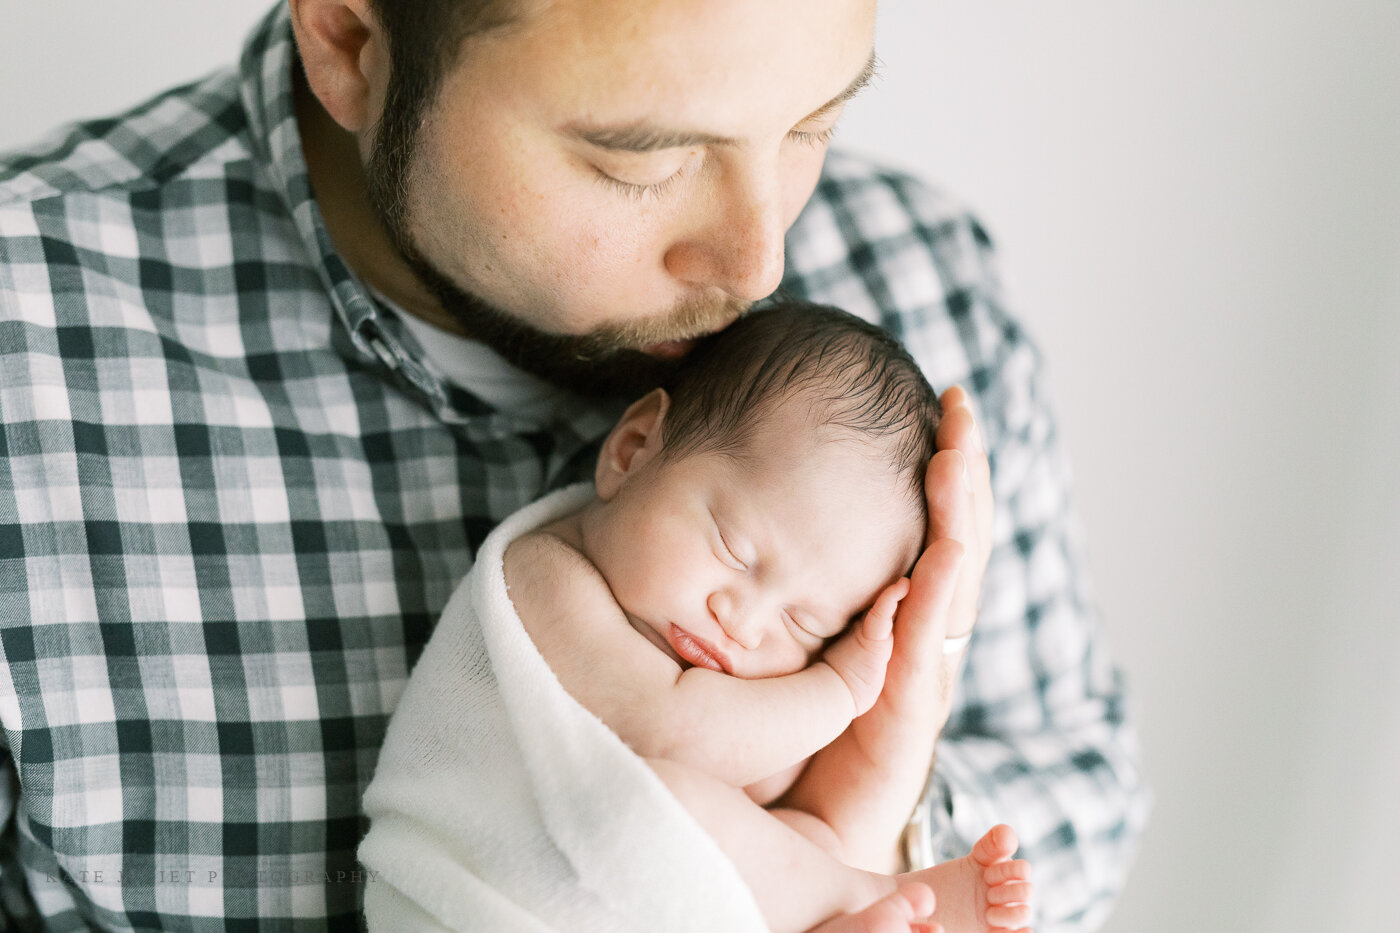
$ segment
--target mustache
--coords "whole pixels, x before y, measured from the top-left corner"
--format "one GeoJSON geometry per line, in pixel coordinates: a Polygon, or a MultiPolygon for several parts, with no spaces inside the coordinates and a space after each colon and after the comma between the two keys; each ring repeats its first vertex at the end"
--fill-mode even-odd
{"type": "Polygon", "coordinates": [[[696,339],[721,330],[736,320],[752,306],[751,302],[720,295],[696,295],[683,300],[667,314],[605,323],[571,340],[580,361],[600,360],[628,350],[640,350],[661,343],[696,339]]]}

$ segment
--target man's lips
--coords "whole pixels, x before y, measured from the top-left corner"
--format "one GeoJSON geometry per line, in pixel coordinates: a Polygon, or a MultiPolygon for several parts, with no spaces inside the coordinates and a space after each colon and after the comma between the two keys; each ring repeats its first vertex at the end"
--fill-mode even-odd
{"type": "Polygon", "coordinates": [[[702,667],[722,673],[732,674],[732,666],[727,656],[708,642],[685,631],[672,622],[667,633],[667,640],[674,650],[687,662],[696,667],[702,667]]]}

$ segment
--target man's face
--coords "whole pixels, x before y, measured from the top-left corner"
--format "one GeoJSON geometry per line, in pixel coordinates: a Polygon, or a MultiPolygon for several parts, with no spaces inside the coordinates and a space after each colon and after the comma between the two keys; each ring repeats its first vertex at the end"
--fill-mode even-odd
{"type": "MultiPolygon", "coordinates": [[[[471,38],[412,140],[375,139],[374,148],[409,144],[413,154],[402,180],[375,176],[384,159],[369,158],[370,191],[401,250],[469,333],[494,344],[511,360],[564,383],[591,382],[600,375],[676,355],[688,339],[722,328],[752,302],[774,291],[783,273],[783,236],[812,192],[843,100],[867,78],[874,30],[875,0],[554,0],[513,27],[471,38]],[[387,210],[399,180],[404,194],[402,212],[387,210]]],[[[626,380],[605,389],[635,390],[626,380]]]]}

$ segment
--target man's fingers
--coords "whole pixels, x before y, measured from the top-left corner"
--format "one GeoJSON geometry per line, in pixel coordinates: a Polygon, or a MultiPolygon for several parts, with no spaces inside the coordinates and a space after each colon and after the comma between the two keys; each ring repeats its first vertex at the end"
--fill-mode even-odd
{"type": "Polygon", "coordinates": [[[989,550],[993,515],[989,465],[981,432],[975,421],[967,394],[961,387],[954,386],[943,393],[944,415],[936,435],[936,445],[939,451],[956,450],[962,454],[966,463],[970,485],[974,498],[977,529],[982,545],[989,550]]]}
{"type": "Polygon", "coordinates": [[[943,394],[944,415],[936,436],[938,451],[931,460],[926,475],[926,494],[929,510],[929,540],[948,537],[958,540],[973,559],[966,561],[950,610],[949,634],[964,635],[975,623],[983,573],[991,548],[993,509],[989,467],[980,433],[973,416],[968,395],[961,387],[953,386],[943,394]]]}
{"type": "Polygon", "coordinates": [[[971,549],[976,543],[975,508],[967,459],[960,450],[939,450],[930,460],[925,477],[925,493],[929,511],[929,541],[944,538],[955,538],[971,549]]]}
{"type": "Polygon", "coordinates": [[[948,626],[948,610],[958,583],[959,571],[965,552],[958,540],[942,538],[933,542],[919,558],[910,577],[909,593],[900,602],[896,622],[902,647],[898,653],[907,656],[911,653],[920,658],[941,656],[941,646],[948,626]]]}
{"type": "Polygon", "coordinates": [[[986,554],[977,525],[975,498],[968,479],[966,459],[959,450],[939,451],[931,460],[926,477],[926,496],[928,501],[930,521],[929,535],[932,540],[953,539],[962,545],[969,558],[964,564],[952,602],[948,633],[961,636],[972,627],[975,618],[986,554]]]}
{"type": "Polygon", "coordinates": [[[960,386],[955,385],[947,389],[940,398],[940,403],[943,409],[943,417],[935,438],[938,449],[952,448],[985,450],[972,417],[970,398],[965,390],[960,386]]]}
{"type": "Polygon", "coordinates": [[[972,453],[985,453],[985,442],[976,423],[969,396],[961,386],[953,386],[944,392],[940,400],[944,414],[934,439],[938,449],[956,448],[972,453]]]}

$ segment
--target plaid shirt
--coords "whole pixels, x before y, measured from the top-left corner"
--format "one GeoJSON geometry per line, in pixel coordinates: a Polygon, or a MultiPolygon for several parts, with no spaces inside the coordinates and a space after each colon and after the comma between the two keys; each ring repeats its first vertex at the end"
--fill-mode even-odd
{"type": "MultiPolygon", "coordinates": [[[[438,615],[489,529],[543,493],[584,476],[617,408],[570,401],[548,425],[522,421],[441,380],[391,312],[377,305],[333,249],[310,189],[293,112],[291,30],[281,4],[250,37],[238,69],[168,93],[122,116],[69,128],[32,151],[0,158],[0,876],[0,926],[70,930],[356,929],[363,883],[353,852],[366,826],[359,810],[389,716],[438,615]]],[[[960,382],[973,391],[990,452],[998,511],[983,610],[929,788],[925,840],[941,858],[959,854],[994,821],[1012,822],[1036,867],[1044,932],[1087,929],[1101,920],[1125,873],[1146,806],[1118,676],[1100,645],[1070,510],[1069,486],[1034,347],[999,303],[986,234],[965,212],[910,179],[832,154],[816,194],[789,235],[786,290],[877,320],[905,341],[936,386],[960,382]]]]}

